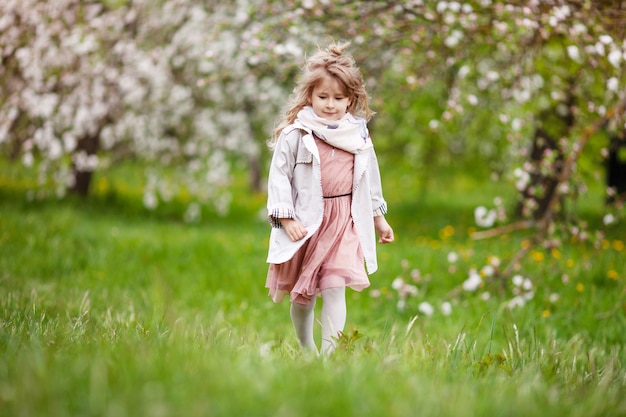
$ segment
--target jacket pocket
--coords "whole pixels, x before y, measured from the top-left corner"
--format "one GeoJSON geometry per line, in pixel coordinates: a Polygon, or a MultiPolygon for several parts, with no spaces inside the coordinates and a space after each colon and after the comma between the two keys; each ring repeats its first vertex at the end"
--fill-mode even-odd
{"type": "Polygon", "coordinates": [[[300,146],[297,153],[296,158],[296,164],[308,164],[312,163],[313,159],[313,155],[306,147],[302,146],[300,146]]]}

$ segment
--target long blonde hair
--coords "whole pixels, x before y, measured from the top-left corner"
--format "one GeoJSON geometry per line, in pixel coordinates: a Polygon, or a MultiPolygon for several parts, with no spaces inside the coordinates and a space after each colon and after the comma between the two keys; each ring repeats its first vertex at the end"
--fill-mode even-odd
{"type": "Polygon", "coordinates": [[[369,107],[367,95],[361,73],[353,57],[349,54],[343,53],[351,43],[333,43],[324,49],[320,49],[306,61],[300,78],[290,97],[286,112],[279,121],[269,142],[270,147],[274,146],[284,128],[295,121],[298,113],[301,109],[309,105],[314,88],[325,79],[329,77],[338,82],[351,102],[346,111],[352,114],[369,120],[374,113],[369,107]]]}

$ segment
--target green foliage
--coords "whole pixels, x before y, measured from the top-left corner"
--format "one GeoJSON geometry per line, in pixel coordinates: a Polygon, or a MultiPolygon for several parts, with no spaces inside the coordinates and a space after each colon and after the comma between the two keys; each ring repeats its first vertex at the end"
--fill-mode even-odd
{"type": "MultiPolygon", "coordinates": [[[[276,415],[385,416],[564,415],[626,415],[624,368],[624,301],[623,226],[607,232],[606,247],[597,249],[583,243],[563,245],[558,252],[537,250],[519,271],[533,278],[536,296],[521,308],[506,307],[512,285],[486,282],[479,292],[491,291],[489,300],[468,292],[453,293],[472,266],[480,267],[496,251],[504,257],[517,252],[525,237],[517,234],[486,241],[470,241],[473,204],[497,192],[471,177],[436,175],[434,192],[421,199],[400,186],[408,171],[384,165],[391,210],[388,216],[397,233],[397,243],[379,247],[381,270],[371,277],[372,287],[362,293],[348,292],[348,326],[338,339],[339,347],[333,356],[318,358],[301,354],[291,328],[287,303],[273,305],[264,290],[267,224],[260,214],[265,198],[247,192],[243,179],[235,189],[235,209],[225,218],[205,213],[197,223],[182,223],[180,213],[185,206],[173,200],[169,209],[152,213],[141,207],[139,185],[120,189],[117,175],[132,181],[132,170],[111,174],[95,199],[26,202],[20,183],[3,177],[0,195],[0,415],[111,416],[189,416],[276,415]],[[400,311],[391,283],[399,275],[410,281],[412,268],[420,269],[419,293],[400,311]],[[424,300],[437,307],[430,317],[417,309],[424,300]],[[438,301],[452,302],[451,315],[440,314],[438,301]],[[446,257],[453,250],[460,255],[453,271],[446,257]]],[[[590,207],[586,217],[593,217],[598,205],[590,207]]]]}

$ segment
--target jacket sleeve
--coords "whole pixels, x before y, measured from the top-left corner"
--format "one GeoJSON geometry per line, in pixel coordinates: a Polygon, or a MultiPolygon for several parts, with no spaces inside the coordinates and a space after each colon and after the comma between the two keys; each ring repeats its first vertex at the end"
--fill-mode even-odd
{"type": "Polygon", "coordinates": [[[281,228],[279,218],[295,218],[295,213],[292,189],[292,184],[294,168],[296,160],[297,149],[301,134],[299,130],[287,127],[281,134],[276,144],[273,154],[269,170],[268,183],[268,199],[267,203],[268,219],[272,227],[281,228]]]}
{"type": "Polygon", "coordinates": [[[370,191],[372,200],[373,218],[387,214],[387,204],[383,197],[381,176],[377,158],[374,148],[371,148],[370,153],[370,160],[368,165],[369,169],[370,191]]]}

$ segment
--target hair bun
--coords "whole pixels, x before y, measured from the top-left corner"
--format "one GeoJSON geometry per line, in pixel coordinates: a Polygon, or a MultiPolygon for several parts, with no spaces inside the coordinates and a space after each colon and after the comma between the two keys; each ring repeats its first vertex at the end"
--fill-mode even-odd
{"type": "Polygon", "coordinates": [[[334,57],[338,57],[343,55],[344,51],[347,49],[350,44],[350,42],[347,42],[343,43],[335,43],[328,46],[327,50],[330,55],[334,57]]]}

